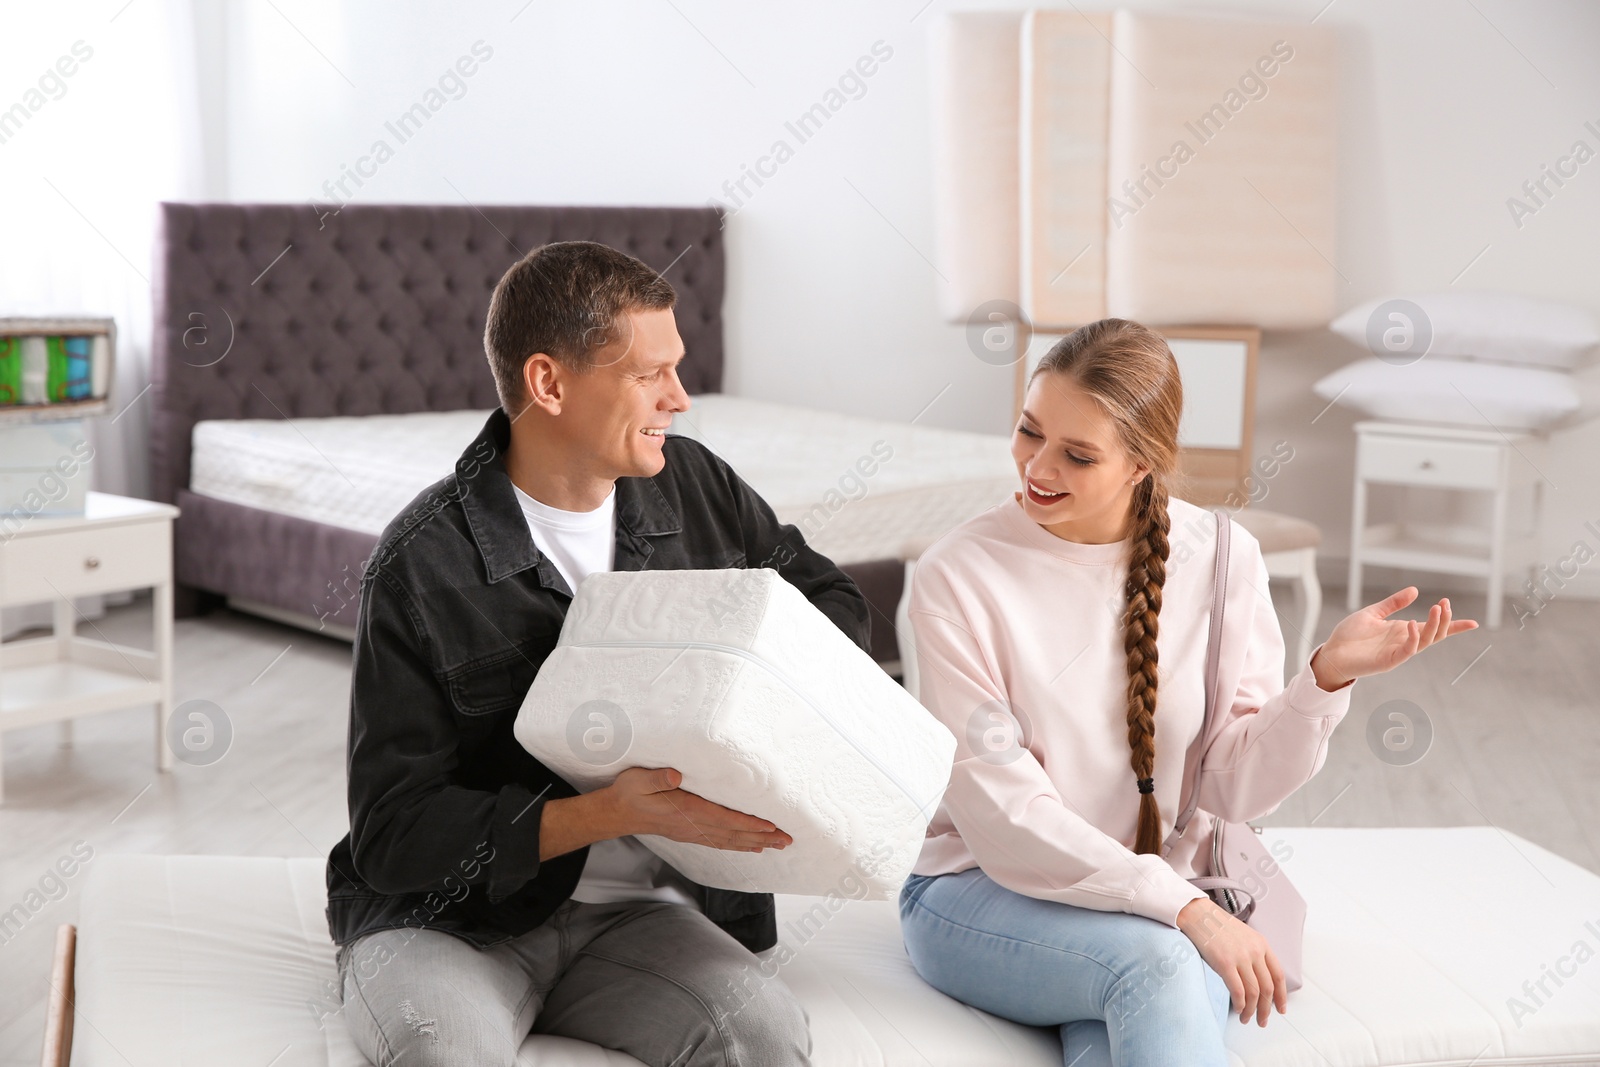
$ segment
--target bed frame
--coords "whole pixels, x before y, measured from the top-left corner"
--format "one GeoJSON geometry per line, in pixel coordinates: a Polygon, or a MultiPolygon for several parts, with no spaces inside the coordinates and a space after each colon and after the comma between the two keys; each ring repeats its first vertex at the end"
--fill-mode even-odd
{"type": "MultiPolygon", "coordinates": [[[[363,563],[377,543],[376,536],[198,495],[189,488],[192,430],[198,420],[369,415],[495,407],[498,399],[481,340],[493,285],[518,257],[548,241],[591,239],[627,251],[663,273],[678,292],[677,323],[688,352],[679,373],[690,394],[721,391],[724,365],[722,305],[726,277],[721,215],[713,208],[346,205],[163,203],[156,261],[151,400],[151,488],[153,498],[180,507],[175,536],[176,611],[180,618],[200,614],[227,602],[231,606],[347,639],[353,635],[363,563]]],[[[904,578],[900,560],[882,560],[846,566],[873,608],[873,657],[887,664],[898,656],[892,621],[904,578]]]]}

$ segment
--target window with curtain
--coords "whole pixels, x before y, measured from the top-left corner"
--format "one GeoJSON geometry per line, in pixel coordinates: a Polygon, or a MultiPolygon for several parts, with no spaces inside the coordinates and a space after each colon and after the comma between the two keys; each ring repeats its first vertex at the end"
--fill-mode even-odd
{"type": "MultiPolygon", "coordinates": [[[[94,451],[91,486],[98,490],[143,497],[147,490],[147,414],[152,295],[150,285],[156,206],[162,200],[201,196],[200,91],[191,0],[111,0],[92,4],[8,4],[0,15],[0,271],[0,315],[110,315],[118,325],[118,353],[109,414],[86,423],[94,451]]],[[[0,615],[0,636],[49,622],[49,605],[29,605],[0,615]]],[[[103,598],[82,598],[78,608],[91,619],[104,611],[103,598]]]]}

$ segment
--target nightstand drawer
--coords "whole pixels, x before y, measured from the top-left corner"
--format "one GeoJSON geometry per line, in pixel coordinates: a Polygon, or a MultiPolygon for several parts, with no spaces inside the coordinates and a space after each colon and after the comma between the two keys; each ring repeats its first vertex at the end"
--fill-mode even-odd
{"type": "Polygon", "coordinates": [[[1358,440],[1357,475],[1366,480],[1414,485],[1459,488],[1494,489],[1499,483],[1500,446],[1494,444],[1376,436],[1364,434],[1358,440]]]}
{"type": "Polygon", "coordinates": [[[161,520],[80,530],[59,530],[35,536],[17,536],[0,546],[0,602],[9,604],[30,603],[65,597],[140,588],[166,581],[171,569],[171,522],[161,520]]]}

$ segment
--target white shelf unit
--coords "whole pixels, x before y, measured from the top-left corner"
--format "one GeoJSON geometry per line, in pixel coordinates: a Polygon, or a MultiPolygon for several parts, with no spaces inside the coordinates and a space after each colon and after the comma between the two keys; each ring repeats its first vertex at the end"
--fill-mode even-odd
{"type": "MultiPolygon", "coordinates": [[[[91,491],[83,516],[32,516],[0,527],[0,606],[53,602],[53,629],[50,635],[0,643],[0,738],[9,730],[53,721],[60,722],[62,743],[70,744],[74,717],[154,703],[157,768],[170,769],[173,757],[162,733],[172,709],[172,647],[173,627],[172,524],[179,510],[168,505],[91,491]],[[74,597],[152,587],[153,649],[148,651],[77,635],[74,597]]],[[[3,799],[3,760],[0,756],[0,795],[3,799]]]]}
{"type": "Polygon", "coordinates": [[[1353,611],[1363,606],[1363,568],[1372,565],[1485,578],[1487,586],[1486,628],[1496,629],[1502,621],[1506,572],[1513,567],[1532,566],[1536,558],[1543,500],[1544,439],[1536,434],[1364,420],[1356,424],[1357,446],[1347,609],[1353,611]],[[1370,483],[1490,494],[1490,517],[1487,529],[1408,519],[1369,524],[1368,489],[1370,483]],[[1529,511],[1524,529],[1510,529],[1511,496],[1525,487],[1531,491],[1529,511]]]}

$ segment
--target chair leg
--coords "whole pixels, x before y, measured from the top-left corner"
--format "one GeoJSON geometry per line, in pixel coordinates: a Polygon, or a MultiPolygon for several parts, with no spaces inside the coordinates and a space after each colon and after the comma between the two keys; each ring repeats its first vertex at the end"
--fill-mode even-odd
{"type": "Polygon", "coordinates": [[[909,606],[913,575],[916,564],[915,559],[905,560],[904,582],[895,617],[895,626],[900,658],[903,686],[914,699],[919,695],[917,662],[909,616],[909,606]]]}
{"type": "Polygon", "coordinates": [[[1302,553],[1301,568],[1298,576],[1299,596],[1302,612],[1302,617],[1299,637],[1298,662],[1303,668],[1311,654],[1319,621],[1322,602],[1322,594],[1316,566],[1316,553],[1314,549],[1305,549],[1302,553]]]}

